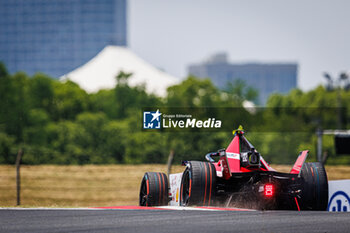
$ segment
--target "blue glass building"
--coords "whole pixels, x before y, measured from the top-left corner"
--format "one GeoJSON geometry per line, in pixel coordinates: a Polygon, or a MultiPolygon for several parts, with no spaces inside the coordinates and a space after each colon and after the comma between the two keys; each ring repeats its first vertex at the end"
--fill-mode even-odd
{"type": "Polygon", "coordinates": [[[217,87],[222,88],[229,82],[233,82],[238,79],[243,80],[249,86],[254,88],[259,92],[258,101],[259,104],[264,105],[266,102],[270,94],[275,93],[281,93],[286,94],[292,89],[297,87],[297,75],[298,65],[294,63],[274,63],[270,64],[258,63],[233,64],[228,62],[227,55],[225,54],[219,54],[212,57],[206,62],[199,64],[190,65],[188,70],[189,74],[202,78],[210,78],[217,87]]]}
{"type": "Polygon", "coordinates": [[[38,71],[43,72],[57,78],[71,71],[85,63],[91,59],[107,45],[127,46],[126,17],[126,0],[0,0],[0,59],[7,67],[10,72],[24,71],[31,75],[38,71]]]}

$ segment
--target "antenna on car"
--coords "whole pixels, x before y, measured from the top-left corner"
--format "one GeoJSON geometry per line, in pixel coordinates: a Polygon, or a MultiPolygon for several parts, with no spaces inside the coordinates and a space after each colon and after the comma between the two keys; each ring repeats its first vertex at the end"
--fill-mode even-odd
{"type": "Polygon", "coordinates": [[[233,133],[232,131],[233,135],[239,134],[243,135],[244,133],[243,126],[241,125],[239,125],[238,129],[234,130],[233,129],[233,133]]]}

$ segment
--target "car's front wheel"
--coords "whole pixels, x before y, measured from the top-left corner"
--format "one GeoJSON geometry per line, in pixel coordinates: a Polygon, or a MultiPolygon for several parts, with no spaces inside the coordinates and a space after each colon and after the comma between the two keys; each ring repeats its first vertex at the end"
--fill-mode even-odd
{"type": "Polygon", "coordinates": [[[164,173],[156,172],[146,172],[143,177],[141,184],[139,198],[139,205],[142,206],[163,206],[168,205],[168,181],[167,177],[164,173]]]}

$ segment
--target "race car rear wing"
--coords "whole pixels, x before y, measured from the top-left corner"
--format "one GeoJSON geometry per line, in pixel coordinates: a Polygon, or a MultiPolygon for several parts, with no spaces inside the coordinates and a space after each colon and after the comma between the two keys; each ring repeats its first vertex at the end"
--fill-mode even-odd
{"type": "Polygon", "coordinates": [[[301,174],[301,170],[304,163],[308,155],[309,150],[305,150],[301,152],[300,152],[298,157],[290,172],[290,174],[298,174],[299,177],[301,174]]]}

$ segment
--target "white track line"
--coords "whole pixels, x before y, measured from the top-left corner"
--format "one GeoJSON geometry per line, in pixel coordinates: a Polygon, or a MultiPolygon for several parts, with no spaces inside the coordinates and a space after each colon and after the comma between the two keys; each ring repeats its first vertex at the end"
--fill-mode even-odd
{"type": "Polygon", "coordinates": [[[204,211],[221,211],[217,209],[203,209],[199,207],[191,207],[175,206],[160,206],[156,208],[160,208],[170,210],[189,210],[204,211]]]}

